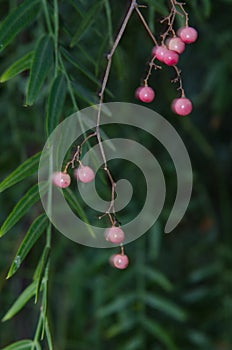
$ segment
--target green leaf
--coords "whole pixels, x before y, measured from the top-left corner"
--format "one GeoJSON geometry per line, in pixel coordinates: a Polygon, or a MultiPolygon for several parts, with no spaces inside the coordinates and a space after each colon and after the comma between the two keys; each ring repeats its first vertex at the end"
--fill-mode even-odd
{"type": "Polygon", "coordinates": [[[31,340],[21,340],[19,341],[18,341],[10,345],[3,348],[1,349],[4,350],[22,350],[31,349],[34,344],[35,343],[31,340]]]}
{"type": "Polygon", "coordinates": [[[94,75],[89,72],[89,70],[88,70],[84,67],[82,65],[79,61],[78,63],[78,59],[70,54],[66,49],[62,48],[61,47],[61,51],[64,58],[75,67],[91,81],[97,85],[100,86],[101,84],[102,83],[98,81],[94,75]]]}
{"type": "Polygon", "coordinates": [[[82,99],[82,100],[86,102],[90,105],[96,104],[97,103],[97,99],[95,94],[91,91],[82,86],[82,85],[75,82],[72,82],[72,85],[78,97],[82,99]]]}
{"type": "Polygon", "coordinates": [[[4,71],[0,78],[0,82],[2,83],[7,81],[11,79],[22,72],[30,68],[31,66],[33,51],[30,51],[22,57],[16,61],[9,67],[4,71]]]}
{"type": "Polygon", "coordinates": [[[32,22],[34,21],[39,12],[40,6],[40,0],[25,0],[21,5],[17,5],[17,7],[13,10],[8,15],[2,22],[0,26],[0,52],[13,40],[16,35],[32,22]]]}
{"type": "MultiPolygon", "coordinates": [[[[5,221],[2,225],[0,231],[0,237],[1,237],[5,234],[23,217],[28,211],[31,207],[33,205],[40,199],[40,195],[38,187],[38,184],[35,184],[21,199],[15,206],[5,221]]],[[[47,189],[47,185],[46,183],[41,186],[42,190],[42,193],[46,191],[47,189]]]]}
{"type": "Polygon", "coordinates": [[[79,25],[71,41],[70,46],[73,47],[80,39],[83,36],[87,29],[89,30],[89,29],[92,24],[96,19],[97,14],[99,13],[102,7],[103,3],[103,1],[97,1],[99,2],[94,2],[92,7],[90,9],[85,15],[85,16],[79,25]]]}
{"type": "Polygon", "coordinates": [[[51,251],[50,247],[45,247],[40,261],[38,265],[34,274],[34,279],[37,283],[35,297],[35,303],[37,302],[39,293],[40,291],[41,284],[43,279],[45,270],[49,260],[50,255],[50,251],[51,251]]]}
{"type": "Polygon", "coordinates": [[[36,281],[34,281],[26,288],[14,303],[6,314],[3,318],[2,321],[4,322],[10,319],[21,310],[28,301],[32,298],[36,291],[36,281]]]}
{"type": "Polygon", "coordinates": [[[169,334],[167,330],[160,326],[159,324],[152,320],[147,319],[149,318],[145,318],[142,320],[142,324],[147,331],[152,334],[152,336],[158,339],[161,343],[165,345],[165,349],[168,350],[178,350],[169,334]]]}
{"type": "Polygon", "coordinates": [[[49,350],[53,350],[52,339],[50,330],[47,318],[46,317],[45,324],[45,332],[48,345],[49,350]]]}
{"type": "Polygon", "coordinates": [[[186,313],[176,305],[167,299],[156,295],[146,294],[145,294],[144,298],[144,302],[150,306],[160,311],[165,313],[169,316],[174,318],[175,320],[180,321],[185,321],[186,319],[186,313]]]}
{"type": "Polygon", "coordinates": [[[47,135],[49,135],[55,128],[58,125],[61,113],[62,113],[62,108],[65,100],[67,89],[66,79],[64,75],[65,74],[59,74],[54,80],[49,94],[47,106],[46,121],[46,127],[47,135]]]}
{"type": "Polygon", "coordinates": [[[17,252],[13,262],[11,266],[7,275],[7,279],[11,277],[18,269],[25,258],[28,254],[35,243],[46,229],[49,223],[48,218],[46,214],[42,214],[36,218],[31,225],[26,234],[17,252]]]}
{"type": "Polygon", "coordinates": [[[159,271],[153,269],[148,267],[144,268],[144,265],[141,269],[141,273],[145,275],[150,280],[161,287],[163,289],[168,292],[172,290],[173,288],[172,284],[171,283],[166,277],[166,276],[159,271]]]}
{"type": "Polygon", "coordinates": [[[41,154],[41,151],[30,158],[28,159],[17,168],[7,177],[0,183],[0,193],[24,179],[36,172],[38,170],[38,166],[41,154]]]}
{"type": "Polygon", "coordinates": [[[123,312],[124,309],[128,307],[131,303],[135,301],[136,297],[136,295],[135,294],[131,294],[127,295],[124,294],[123,296],[118,298],[115,300],[114,300],[107,305],[100,308],[99,309],[97,313],[97,317],[102,318],[103,318],[110,315],[114,313],[123,312]]]}
{"type": "Polygon", "coordinates": [[[50,36],[43,36],[38,42],[34,54],[30,74],[27,87],[26,96],[26,105],[32,105],[35,101],[39,94],[41,88],[47,76],[49,69],[51,69],[53,61],[53,44],[52,40],[50,36]]]}

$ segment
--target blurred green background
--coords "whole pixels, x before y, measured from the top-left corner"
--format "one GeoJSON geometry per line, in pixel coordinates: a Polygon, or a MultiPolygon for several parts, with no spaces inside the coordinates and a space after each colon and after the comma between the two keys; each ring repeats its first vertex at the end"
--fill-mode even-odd
{"type": "MultiPolygon", "coordinates": [[[[192,162],[194,178],[192,198],[186,214],[176,229],[170,234],[164,235],[163,229],[174,200],[176,191],[176,180],[175,169],[167,152],[154,140],[140,134],[141,141],[154,152],[163,169],[167,184],[168,194],[161,217],[146,235],[125,247],[131,264],[126,271],[115,270],[107,262],[114,250],[88,248],[69,241],[56,230],[52,230],[52,245],[49,278],[48,313],[55,350],[115,349],[120,350],[176,350],[232,350],[232,244],[231,225],[232,145],[231,141],[232,41],[231,18],[232,0],[198,0],[186,1],[191,25],[199,30],[199,40],[189,47],[179,60],[186,94],[193,102],[194,108],[191,116],[183,118],[174,115],[170,110],[170,102],[176,95],[176,86],[169,81],[174,77],[172,68],[154,72],[149,82],[156,92],[156,99],[149,106],[168,120],[176,129],[184,141],[192,162]]],[[[65,100],[59,114],[59,121],[68,116],[76,109],[73,103],[74,98],[79,109],[97,102],[96,96],[106,64],[105,57],[116,34],[129,3],[125,1],[70,0],[59,2],[59,49],[66,74],[65,100]],[[76,32],[78,38],[71,48],[70,43],[76,32]]],[[[25,107],[25,93],[30,73],[26,70],[0,86],[1,139],[0,166],[1,181],[26,159],[41,150],[46,140],[45,119],[48,107],[48,97],[54,72],[52,66],[33,106],[25,107]]],[[[105,101],[119,101],[139,103],[134,97],[134,92],[144,75],[153,44],[134,12],[114,58],[108,86],[111,93],[107,94],[105,101]]],[[[22,290],[30,283],[45,243],[45,234],[40,238],[13,278],[5,279],[11,263],[22,240],[31,223],[43,210],[39,201],[27,213],[0,241],[0,317],[2,318],[22,290]]],[[[48,14],[52,22],[55,2],[40,0],[40,9],[32,22],[18,34],[0,55],[0,75],[14,62],[35,47],[40,36],[48,31],[43,4],[47,2],[48,14]]],[[[0,348],[20,339],[33,338],[39,313],[39,305],[31,301],[12,319],[0,324],[0,348]]],[[[5,191],[0,196],[0,224],[2,224],[18,201],[37,180],[35,174],[5,191]]],[[[134,169],[125,164],[112,162],[112,172],[117,180],[122,177],[130,178],[136,187],[135,196],[128,212],[122,213],[122,219],[137,212],[144,198],[144,191],[139,186],[134,169]]],[[[167,13],[167,2],[160,0],[143,1],[149,7],[140,9],[157,37],[162,29],[158,20],[167,13]]],[[[22,2],[14,0],[6,1],[0,0],[0,20],[22,2]]],[[[110,135],[125,137],[133,134],[133,130],[117,130],[113,127],[105,131],[110,135]]],[[[104,187],[100,192],[107,197],[108,189],[104,187]]],[[[87,215],[94,215],[88,208],[84,208],[87,215]]],[[[47,349],[46,341],[41,341],[42,348],[47,349]]]]}

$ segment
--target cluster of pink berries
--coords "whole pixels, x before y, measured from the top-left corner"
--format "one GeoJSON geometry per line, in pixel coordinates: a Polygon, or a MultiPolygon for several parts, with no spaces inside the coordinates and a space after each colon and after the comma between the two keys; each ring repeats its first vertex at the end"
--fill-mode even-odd
{"type": "MultiPolygon", "coordinates": [[[[124,241],[125,235],[122,229],[113,225],[112,227],[105,230],[105,239],[111,243],[120,244],[124,241]]],[[[128,256],[124,254],[124,252],[123,250],[121,254],[115,254],[111,256],[110,261],[111,265],[119,269],[124,269],[128,266],[129,262],[128,256]]]]}
{"type": "MultiPolygon", "coordinates": [[[[185,44],[189,44],[195,42],[198,36],[197,29],[187,26],[180,28],[177,32],[177,36],[175,36],[166,40],[165,45],[155,46],[152,50],[152,56],[159,61],[169,66],[176,66],[179,60],[179,54],[183,53],[185,49],[185,44]]],[[[182,97],[174,99],[171,106],[172,111],[178,115],[185,116],[191,113],[192,109],[192,104],[190,100],[184,96],[182,90],[182,97]]],[[[146,103],[152,102],[155,96],[155,93],[153,89],[145,84],[145,86],[141,86],[136,90],[135,94],[136,98],[146,103]]]]}
{"type": "MultiPolygon", "coordinates": [[[[83,183],[88,183],[94,180],[95,174],[93,170],[89,166],[85,166],[80,163],[79,167],[74,170],[74,177],[79,181],[83,183]]],[[[106,240],[112,243],[116,244],[120,244],[124,241],[125,235],[121,228],[113,225],[112,227],[106,229],[104,235],[106,240]]],[[[68,188],[71,182],[71,178],[69,174],[65,171],[63,172],[54,172],[52,175],[52,183],[57,187],[62,188],[68,188]]],[[[122,250],[122,254],[115,254],[111,256],[110,261],[111,265],[119,269],[124,269],[128,266],[129,260],[122,250]]]]}
{"type": "MultiPolygon", "coordinates": [[[[80,163],[79,167],[74,170],[74,177],[79,181],[84,183],[88,183],[92,181],[95,177],[94,171],[88,166],[85,166],[81,164],[80,163]]],[[[68,188],[71,182],[71,178],[70,175],[66,172],[65,171],[63,172],[56,172],[52,174],[52,181],[55,186],[61,188],[68,188]]]]}

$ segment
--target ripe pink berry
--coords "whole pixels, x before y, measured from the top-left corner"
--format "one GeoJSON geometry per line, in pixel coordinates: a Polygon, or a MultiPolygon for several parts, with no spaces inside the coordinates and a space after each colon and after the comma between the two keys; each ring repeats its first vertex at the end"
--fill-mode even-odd
{"type": "Polygon", "coordinates": [[[65,188],[69,186],[71,182],[71,178],[70,178],[69,174],[62,172],[57,172],[53,173],[51,178],[54,185],[60,188],[65,188]]]}
{"type": "Polygon", "coordinates": [[[179,59],[179,55],[174,51],[171,50],[167,50],[165,54],[164,55],[163,61],[166,65],[171,66],[175,65],[177,64],[179,59]]]}
{"type": "Polygon", "coordinates": [[[163,62],[164,58],[164,56],[166,52],[168,49],[164,46],[155,46],[154,48],[153,46],[152,53],[153,56],[156,56],[157,59],[161,62],[163,62]]]}
{"type": "Polygon", "coordinates": [[[188,44],[192,43],[196,41],[198,36],[198,33],[196,29],[192,27],[190,27],[186,26],[188,27],[183,27],[179,29],[177,33],[178,35],[184,43],[188,44]]]}
{"type": "Polygon", "coordinates": [[[137,88],[135,92],[135,96],[138,100],[139,98],[140,100],[139,95],[140,90],[144,87],[142,86],[141,86],[137,88]]]}
{"type": "Polygon", "coordinates": [[[112,227],[105,230],[105,239],[110,242],[113,243],[118,244],[122,243],[125,237],[124,233],[122,229],[118,227],[112,226],[112,227]]]}
{"type": "Polygon", "coordinates": [[[191,113],[192,109],[192,104],[190,100],[186,98],[177,98],[173,100],[171,107],[172,111],[177,114],[183,116],[185,116],[191,113]]]}
{"type": "Polygon", "coordinates": [[[87,183],[92,182],[95,177],[94,171],[88,166],[84,166],[81,164],[76,170],[75,168],[74,175],[78,181],[79,180],[80,182],[87,183]]]}
{"type": "Polygon", "coordinates": [[[128,264],[129,264],[129,260],[127,256],[128,255],[120,254],[116,254],[112,256],[112,263],[114,266],[115,267],[119,269],[123,269],[127,268],[128,264]]]}
{"type": "Polygon", "coordinates": [[[142,87],[141,87],[140,91],[139,89],[138,97],[142,102],[146,102],[147,103],[152,102],[155,96],[154,90],[150,87],[146,86],[142,87]]]}
{"type": "Polygon", "coordinates": [[[169,50],[171,50],[177,52],[179,54],[183,53],[183,52],[185,49],[185,43],[178,37],[175,37],[168,39],[166,43],[169,50]]]}

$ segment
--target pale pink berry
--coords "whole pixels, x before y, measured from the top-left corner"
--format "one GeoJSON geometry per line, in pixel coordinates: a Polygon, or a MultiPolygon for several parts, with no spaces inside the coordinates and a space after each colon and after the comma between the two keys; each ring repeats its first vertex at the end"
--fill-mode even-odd
{"type": "Polygon", "coordinates": [[[166,46],[167,44],[168,49],[176,52],[179,54],[183,53],[183,52],[185,49],[185,43],[178,37],[174,37],[172,38],[171,38],[166,41],[166,46]]]}
{"type": "Polygon", "coordinates": [[[139,95],[140,90],[144,87],[142,86],[141,86],[137,88],[135,92],[135,96],[138,100],[139,98],[140,100],[139,95]]]}
{"type": "Polygon", "coordinates": [[[153,56],[156,56],[157,59],[161,62],[163,62],[164,58],[164,56],[166,52],[168,49],[164,46],[155,46],[154,48],[153,46],[152,53],[153,56]]]}
{"type": "Polygon", "coordinates": [[[105,239],[110,242],[113,243],[118,244],[122,243],[125,237],[123,230],[121,228],[114,226],[112,226],[112,227],[105,230],[105,239]]]}
{"type": "Polygon", "coordinates": [[[74,175],[78,181],[85,183],[87,183],[91,182],[95,178],[95,174],[93,170],[88,166],[85,166],[81,164],[76,170],[75,168],[74,175]]]}
{"type": "Polygon", "coordinates": [[[114,259],[117,254],[112,254],[114,255],[110,256],[109,261],[110,265],[114,267],[115,267],[114,263],[114,259]]]}
{"type": "Polygon", "coordinates": [[[192,27],[190,27],[186,26],[188,27],[183,27],[179,29],[177,33],[178,35],[184,43],[188,44],[192,43],[196,41],[198,36],[198,33],[196,29],[192,27]]]}
{"type": "Polygon", "coordinates": [[[179,59],[179,56],[175,51],[169,50],[168,49],[164,55],[163,61],[166,65],[171,66],[173,66],[177,64],[179,59]]]}
{"type": "Polygon", "coordinates": [[[147,103],[152,102],[155,96],[154,90],[150,87],[146,86],[142,87],[141,88],[139,91],[138,97],[142,102],[146,102],[147,103]]]}
{"type": "Polygon", "coordinates": [[[128,264],[129,264],[129,260],[127,256],[128,255],[121,254],[117,254],[113,256],[112,262],[114,266],[115,267],[119,269],[123,269],[127,268],[128,264]]]}
{"type": "Polygon", "coordinates": [[[71,178],[70,178],[69,174],[62,172],[55,172],[54,174],[53,172],[51,179],[52,179],[52,183],[56,186],[60,188],[65,188],[69,186],[71,182],[71,178]]]}
{"type": "Polygon", "coordinates": [[[192,105],[191,101],[187,98],[177,98],[173,100],[171,107],[172,111],[177,114],[183,116],[185,116],[191,113],[192,109],[192,105]]]}

